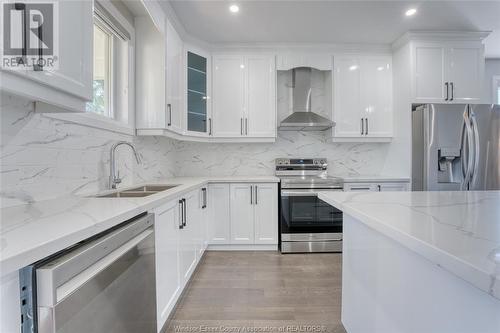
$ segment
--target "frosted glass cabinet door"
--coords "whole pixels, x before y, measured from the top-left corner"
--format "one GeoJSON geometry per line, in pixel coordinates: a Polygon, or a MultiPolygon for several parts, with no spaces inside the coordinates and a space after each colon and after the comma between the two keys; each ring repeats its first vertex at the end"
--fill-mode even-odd
{"type": "Polygon", "coordinates": [[[275,60],[273,56],[248,56],[246,61],[247,73],[246,77],[247,91],[247,110],[246,121],[249,123],[244,125],[248,131],[247,136],[256,137],[276,137],[276,88],[275,79],[276,75],[275,66],[275,60]]]}
{"type": "Polygon", "coordinates": [[[452,102],[461,103],[466,103],[480,100],[484,65],[483,47],[472,46],[470,47],[461,46],[459,47],[453,47],[449,48],[447,66],[448,64],[448,80],[453,84],[452,89],[450,87],[450,97],[453,97],[452,102]]]}
{"type": "Polygon", "coordinates": [[[445,78],[445,47],[436,45],[416,44],[413,50],[414,52],[413,76],[414,74],[414,96],[415,100],[425,102],[445,102],[446,95],[445,78]]]}
{"type": "Polygon", "coordinates": [[[219,137],[239,137],[243,135],[243,130],[244,106],[245,102],[244,93],[244,57],[229,55],[219,55],[213,57],[213,135],[219,137]]]}
{"type": "Polygon", "coordinates": [[[365,135],[368,137],[392,137],[392,124],[393,120],[392,103],[392,61],[390,56],[370,56],[362,58],[361,63],[361,73],[362,77],[361,84],[361,116],[365,118],[365,135]]]}
{"type": "Polygon", "coordinates": [[[334,129],[336,137],[357,137],[361,136],[361,113],[360,109],[361,87],[361,65],[358,57],[342,56],[335,56],[334,61],[335,75],[334,92],[334,121],[337,123],[334,129]]]}
{"type": "Polygon", "coordinates": [[[207,58],[201,56],[192,52],[187,52],[187,131],[206,133],[207,131],[207,58]]]}

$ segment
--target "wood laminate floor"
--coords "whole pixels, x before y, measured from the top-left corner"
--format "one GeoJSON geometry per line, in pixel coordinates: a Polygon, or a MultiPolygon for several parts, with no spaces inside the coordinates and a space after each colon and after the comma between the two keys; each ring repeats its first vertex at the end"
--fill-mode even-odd
{"type": "Polygon", "coordinates": [[[268,332],[313,333],[325,332],[346,333],[340,321],[341,299],[341,254],[289,254],[283,255],[278,252],[227,252],[207,251],[204,256],[179,302],[168,325],[167,332],[212,333],[238,333],[247,332],[264,333],[268,332]]]}

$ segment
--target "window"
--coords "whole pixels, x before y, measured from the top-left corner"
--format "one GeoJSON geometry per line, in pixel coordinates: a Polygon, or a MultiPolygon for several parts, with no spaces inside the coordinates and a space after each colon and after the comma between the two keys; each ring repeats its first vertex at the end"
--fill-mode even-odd
{"type": "Polygon", "coordinates": [[[93,39],[94,43],[93,66],[93,101],[86,104],[86,112],[70,114],[54,113],[48,116],[58,119],[75,123],[86,126],[98,128],[128,135],[135,135],[134,112],[134,61],[135,33],[133,22],[128,18],[133,14],[122,12],[127,9],[116,7],[112,1],[106,1],[94,0],[94,20],[93,39]]]}
{"type": "Polygon", "coordinates": [[[129,116],[123,114],[129,110],[128,86],[129,88],[129,74],[130,70],[133,65],[129,56],[130,48],[131,34],[129,30],[125,29],[120,22],[124,18],[118,18],[116,13],[112,15],[108,4],[97,1],[94,4],[94,18],[93,45],[94,49],[93,58],[93,101],[86,104],[86,111],[90,113],[123,122],[127,122],[129,116]]]}
{"type": "Polygon", "coordinates": [[[100,23],[94,23],[94,43],[93,66],[93,99],[92,103],[87,103],[87,111],[99,114],[100,115],[112,118],[113,116],[111,100],[111,88],[112,84],[111,80],[112,76],[112,53],[112,45],[113,37],[100,23]]]}

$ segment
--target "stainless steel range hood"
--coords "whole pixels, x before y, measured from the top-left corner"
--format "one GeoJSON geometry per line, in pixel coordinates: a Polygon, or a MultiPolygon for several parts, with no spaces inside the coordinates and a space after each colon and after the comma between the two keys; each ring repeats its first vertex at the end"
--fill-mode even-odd
{"type": "Polygon", "coordinates": [[[311,84],[312,68],[306,67],[292,68],[292,79],[293,113],[280,123],[279,130],[310,131],[321,131],[326,130],[334,126],[334,122],[311,111],[311,97],[312,89],[311,84]]]}

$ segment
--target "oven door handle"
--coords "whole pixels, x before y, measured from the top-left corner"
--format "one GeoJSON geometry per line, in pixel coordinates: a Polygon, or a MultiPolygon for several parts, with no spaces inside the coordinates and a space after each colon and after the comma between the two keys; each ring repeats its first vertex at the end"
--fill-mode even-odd
{"type": "Polygon", "coordinates": [[[317,197],[318,195],[318,191],[310,190],[282,190],[281,192],[281,196],[284,197],[288,197],[295,196],[300,197],[307,196],[311,196],[317,197]]]}

